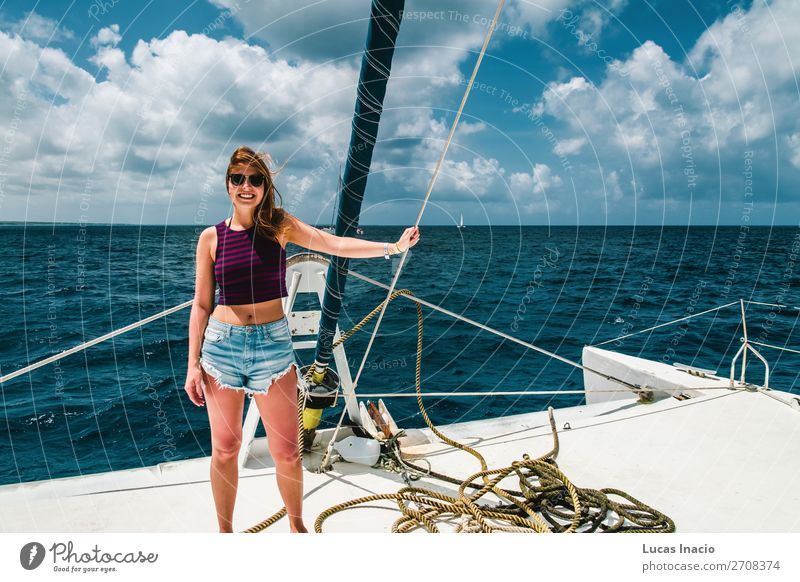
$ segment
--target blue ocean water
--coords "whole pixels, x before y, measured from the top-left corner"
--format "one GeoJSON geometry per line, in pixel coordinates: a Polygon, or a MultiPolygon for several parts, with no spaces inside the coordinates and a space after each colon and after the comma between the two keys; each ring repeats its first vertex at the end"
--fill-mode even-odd
{"type": "MultiPolygon", "coordinates": [[[[408,288],[421,298],[570,359],[580,361],[582,348],[740,299],[785,304],[782,308],[749,304],[746,311],[750,340],[800,349],[795,333],[800,304],[797,254],[800,249],[800,232],[797,228],[681,227],[433,227],[421,227],[422,238],[407,260],[397,288],[408,288]]],[[[0,419],[0,482],[4,484],[130,468],[210,454],[210,435],[205,409],[193,407],[183,391],[188,349],[188,308],[0,385],[2,412],[0,419]]],[[[194,251],[199,230],[194,227],[42,225],[0,225],[0,278],[3,282],[3,338],[0,344],[0,375],[8,373],[193,298],[194,251]]],[[[425,399],[431,418],[438,424],[580,404],[582,397],[574,395],[492,396],[495,391],[582,389],[581,370],[424,307],[424,341],[421,371],[423,392],[484,392],[486,396],[425,399]]],[[[677,361],[727,373],[742,336],[741,315],[738,305],[608,344],[604,347],[669,363],[677,361]]],[[[389,306],[359,382],[359,393],[413,393],[416,350],[416,309],[411,302],[398,298],[389,306]]],[[[385,291],[351,277],[339,326],[346,331],[385,298],[385,291]]],[[[771,367],[770,386],[794,391],[800,355],[762,347],[771,367]]],[[[401,427],[423,426],[414,398],[385,399],[401,427]]],[[[350,269],[389,284],[393,262],[380,259],[352,260],[350,269]]],[[[370,337],[365,331],[346,342],[352,374],[357,371],[370,337]]],[[[364,239],[396,240],[404,227],[365,227],[364,239]]],[[[750,359],[748,379],[762,382],[764,368],[750,359]]],[[[334,423],[340,411],[328,410],[322,422],[334,423]]],[[[311,363],[312,351],[299,351],[299,360],[311,363]]],[[[290,245],[289,254],[303,250],[290,245]]]]}

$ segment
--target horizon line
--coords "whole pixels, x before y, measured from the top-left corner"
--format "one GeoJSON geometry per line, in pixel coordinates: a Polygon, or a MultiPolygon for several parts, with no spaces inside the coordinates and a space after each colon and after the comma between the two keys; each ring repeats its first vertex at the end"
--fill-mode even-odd
{"type": "MultiPolygon", "coordinates": [[[[682,223],[668,224],[648,223],[627,224],[515,224],[464,224],[464,228],[511,227],[638,227],[734,227],[738,226],[759,227],[800,227],[800,224],[791,223],[753,224],[743,225],[739,223],[697,224],[688,224],[682,223]]],[[[213,225],[148,223],[68,222],[33,221],[0,221],[0,225],[42,225],[65,226],[69,225],[98,226],[155,226],[178,227],[209,227],[213,225]]],[[[409,227],[405,222],[401,224],[358,224],[357,227],[409,227]]],[[[458,228],[458,224],[450,223],[444,224],[425,224],[419,225],[426,227],[443,227],[458,228]]],[[[321,229],[333,225],[325,224],[311,225],[321,229]]]]}

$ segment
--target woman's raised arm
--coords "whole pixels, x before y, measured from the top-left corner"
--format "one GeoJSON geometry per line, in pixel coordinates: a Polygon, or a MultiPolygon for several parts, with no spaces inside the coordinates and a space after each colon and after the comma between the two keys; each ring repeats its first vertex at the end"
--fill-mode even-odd
{"type": "Polygon", "coordinates": [[[340,237],[316,228],[305,223],[287,212],[287,219],[289,223],[285,236],[287,241],[311,250],[327,254],[348,258],[371,258],[384,256],[385,247],[390,255],[405,251],[419,242],[419,229],[415,227],[407,228],[397,243],[388,243],[363,240],[352,237],[340,237]]]}

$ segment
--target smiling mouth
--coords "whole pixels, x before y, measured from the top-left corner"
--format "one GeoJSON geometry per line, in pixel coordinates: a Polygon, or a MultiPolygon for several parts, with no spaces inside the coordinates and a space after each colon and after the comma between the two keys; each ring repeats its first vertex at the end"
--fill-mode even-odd
{"type": "Polygon", "coordinates": [[[255,198],[255,195],[251,194],[239,194],[238,196],[241,198],[245,199],[250,200],[255,198]]]}

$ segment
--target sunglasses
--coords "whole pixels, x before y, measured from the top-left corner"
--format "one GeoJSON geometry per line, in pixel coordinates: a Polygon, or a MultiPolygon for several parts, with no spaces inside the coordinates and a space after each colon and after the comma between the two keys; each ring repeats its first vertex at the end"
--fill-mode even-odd
{"type": "Polygon", "coordinates": [[[265,176],[259,174],[247,175],[236,173],[232,174],[229,174],[228,177],[231,183],[236,186],[240,186],[244,184],[247,179],[252,187],[257,188],[263,185],[265,181],[265,176]]]}

